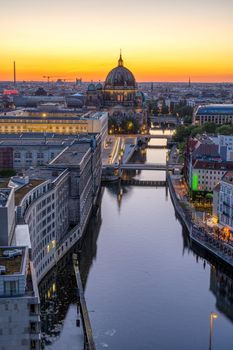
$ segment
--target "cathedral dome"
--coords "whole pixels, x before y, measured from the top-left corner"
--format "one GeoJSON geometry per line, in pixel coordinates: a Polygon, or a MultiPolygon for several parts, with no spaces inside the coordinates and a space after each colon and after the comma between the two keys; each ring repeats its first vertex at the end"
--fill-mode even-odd
{"type": "Polygon", "coordinates": [[[102,90],[103,88],[102,84],[100,83],[99,82],[96,86],[96,90],[102,90]]]}
{"type": "Polygon", "coordinates": [[[96,89],[95,85],[92,83],[91,82],[88,86],[87,90],[90,91],[95,91],[96,89]]]}
{"type": "Polygon", "coordinates": [[[105,83],[105,89],[115,89],[119,88],[126,89],[135,89],[137,88],[135,79],[131,71],[124,67],[123,62],[121,54],[120,57],[118,61],[118,66],[111,70],[107,76],[105,83]]]}

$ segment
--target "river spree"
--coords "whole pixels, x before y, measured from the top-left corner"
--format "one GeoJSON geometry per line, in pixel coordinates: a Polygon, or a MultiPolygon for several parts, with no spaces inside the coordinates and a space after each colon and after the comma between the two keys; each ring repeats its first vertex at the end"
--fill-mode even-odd
{"type": "MultiPolygon", "coordinates": [[[[219,316],[212,320],[212,349],[232,350],[233,338],[233,276],[225,268],[196,248],[190,248],[189,240],[176,216],[168,191],[164,188],[142,187],[122,187],[115,185],[104,188],[99,212],[92,220],[83,245],[75,250],[81,250],[81,271],[85,289],[86,299],[97,349],[126,350],[166,350],[171,349],[188,350],[209,350],[210,320],[211,311],[219,316]]],[[[75,325],[76,319],[76,287],[69,255],[41,284],[40,291],[42,296],[43,326],[44,335],[49,334],[45,349],[62,349],[64,344],[69,350],[77,349],[80,341],[79,330],[75,325]]],[[[143,155],[148,162],[165,161],[166,149],[147,149],[143,155]]],[[[144,171],[134,176],[143,179],[160,179],[165,177],[164,172],[144,171]]]]}

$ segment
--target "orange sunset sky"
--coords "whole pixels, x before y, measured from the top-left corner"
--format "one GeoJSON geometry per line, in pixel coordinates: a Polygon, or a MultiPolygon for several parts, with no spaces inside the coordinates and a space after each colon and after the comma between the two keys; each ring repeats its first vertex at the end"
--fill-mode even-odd
{"type": "Polygon", "coordinates": [[[137,81],[187,81],[190,75],[192,81],[233,81],[233,22],[232,18],[233,10],[233,0],[227,0],[146,0],[142,1],[132,0],[87,0],[83,1],[75,0],[9,0],[0,2],[0,80],[11,80],[13,75],[13,60],[17,65],[17,80],[43,80],[42,75],[49,75],[69,79],[80,77],[84,80],[104,80],[108,71],[116,65],[121,47],[125,64],[134,73],[137,81]]]}

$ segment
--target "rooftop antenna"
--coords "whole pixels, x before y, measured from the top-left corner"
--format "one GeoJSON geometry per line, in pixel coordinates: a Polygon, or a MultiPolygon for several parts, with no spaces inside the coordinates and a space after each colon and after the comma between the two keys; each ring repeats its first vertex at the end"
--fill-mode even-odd
{"type": "Polygon", "coordinates": [[[13,64],[13,68],[14,78],[14,85],[16,85],[16,64],[14,60],[13,64]]]}

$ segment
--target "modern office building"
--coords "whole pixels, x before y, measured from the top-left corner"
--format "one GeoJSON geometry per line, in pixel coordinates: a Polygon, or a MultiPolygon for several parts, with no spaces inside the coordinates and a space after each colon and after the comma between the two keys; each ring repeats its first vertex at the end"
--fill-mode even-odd
{"type": "Polygon", "coordinates": [[[25,240],[31,248],[32,259],[36,272],[38,283],[42,278],[82,235],[84,231],[100,188],[102,164],[101,157],[101,138],[99,134],[87,136],[75,141],[63,148],[57,156],[45,167],[29,168],[24,177],[12,177],[9,184],[14,190],[14,197],[15,201],[13,204],[13,199],[12,190],[6,189],[1,191],[9,191],[8,198],[3,197],[2,202],[13,214],[10,216],[14,218],[14,213],[16,210],[16,227],[13,238],[9,239],[10,233],[5,234],[3,244],[8,245],[13,243],[22,242],[22,233],[19,228],[24,227],[25,240]]]}
{"type": "Polygon", "coordinates": [[[22,246],[12,247],[7,246],[3,247],[0,247],[0,346],[1,350],[13,350],[17,349],[24,350],[41,350],[40,320],[40,301],[37,286],[37,281],[32,262],[30,261],[28,247],[22,246]]]}
{"type": "Polygon", "coordinates": [[[10,188],[0,188],[0,237],[1,241],[0,252],[0,350],[22,349],[41,350],[40,327],[40,318],[39,297],[37,285],[59,259],[63,257],[68,251],[83,235],[100,189],[102,163],[101,158],[101,136],[97,134],[90,136],[84,136],[67,143],[46,167],[32,167],[25,172],[24,176],[13,176],[9,182],[10,188]]]}
{"type": "Polygon", "coordinates": [[[193,117],[193,121],[195,124],[199,124],[201,125],[207,122],[209,122],[217,124],[233,124],[233,104],[211,104],[207,105],[199,106],[196,110],[193,117]]]}
{"type": "Polygon", "coordinates": [[[0,169],[14,169],[18,171],[27,169],[31,167],[43,166],[49,163],[53,159],[66,147],[71,145],[75,142],[83,138],[86,138],[86,135],[68,135],[44,133],[25,133],[21,134],[0,134],[0,169]]]}

